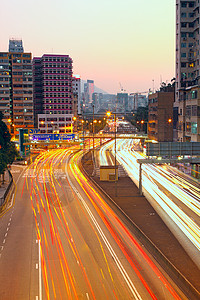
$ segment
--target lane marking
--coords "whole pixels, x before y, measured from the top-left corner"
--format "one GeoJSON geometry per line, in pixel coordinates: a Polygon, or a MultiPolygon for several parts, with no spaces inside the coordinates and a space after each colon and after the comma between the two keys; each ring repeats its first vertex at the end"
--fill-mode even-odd
{"type": "Polygon", "coordinates": [[[41,263],[41,253],[40,244],[40,240],[38,240],[39,254],[39,299],[42,300],[42,278],[41,263]]]}
{"type": "Polygon", "coordinates": [[[3,244],[5,244],[5,238],[3,241],[3,244]]]}
{"type": "Polygon", "coordinates": [[[90,299],[89,296],[88,292],[87,294],[86,292],[86,296],[88,300],[90,299]]]}
{"type": "Polygon", "coordinates": [[[36,263],[36,269],[38,269],[38,263],[36,263]]]}
{"type": "Polygon", "coordinates": [[[7,236],[7,232],[6,231],[5,238],[7,236]]]}

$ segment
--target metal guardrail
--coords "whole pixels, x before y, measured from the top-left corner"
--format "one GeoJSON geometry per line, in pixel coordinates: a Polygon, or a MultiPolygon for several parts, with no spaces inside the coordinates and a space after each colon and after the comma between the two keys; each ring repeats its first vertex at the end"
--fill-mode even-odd
{"type": "Polygon", "coordinates": [[[8,170],[9,175],[10,179],[10,181],[7,188],[6,189],[5,193],[4,193],[3,197],[0,197],[0,209],[4,204],[11,188],[13,184],[13,178],[11,172],[8,170]]]}

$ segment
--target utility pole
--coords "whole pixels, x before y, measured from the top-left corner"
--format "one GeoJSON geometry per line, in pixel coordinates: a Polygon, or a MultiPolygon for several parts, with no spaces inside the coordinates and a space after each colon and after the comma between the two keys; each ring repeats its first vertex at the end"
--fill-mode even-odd
{"type": "Polygon", "coordinates": [[[117,198],[117,177],[116,179],[117,175],[117,169],[116,171],[117,166],[116,151],[116,134],[117,130],[116,123],[116,111],[114,114],[115,129],[115,195],[117,198]]]}
{"type": "Polygon", "coordinates": [[[93,154],[94,152],[94,104],[92,105],[93,109],[93,125],[92,129],[93,133],[93,154]]]}

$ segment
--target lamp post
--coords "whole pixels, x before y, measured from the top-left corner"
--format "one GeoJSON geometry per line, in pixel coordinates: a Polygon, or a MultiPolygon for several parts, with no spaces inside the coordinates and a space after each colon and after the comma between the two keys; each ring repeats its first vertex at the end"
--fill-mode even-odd
{"type": "Polygon", "coordinates": [[[116,135],[117,131],[116,122],[116,112],[113,113],[114,112],[110,113],[112,112],[109,111],[106,113],[109,118],[111,115],[111,114],[115,115],[114,116],[114,138],[115,142],[114,147],[115,157],[114,161],[115,177],[115,197],[117,197],[117,169],[116,171],[117,165],[117,159],[116,154],[117,156],[116,143],[116,135]]]}
{"type": "Polygon", "coordinates": [[[11,135],[11,125],[12,121],[10,117],[7,121],[8,121],[9,125],[9,131],[11,135]]]}
{"type": "Polygon", "coordinates": [[[92,122],[93,126],[92,128],[93,136],[93,155],[94,153],[94,104],[92,105],[93,111],[93,124],[92,122]]]}
{"type": "Polygon", "coordinates": [[[84,145],[85,147],[84,142],[84,120],[81,121],[82,125],[82,132],[83,146],[83,152],[84,150],[84,145]]]}
{"type": "Polygon", "coordinates": [[[73,119],[74,123],[73,121],[73,132],[77,131],[76,130],[76,119],[77,119],[74,115],[73,119]]]}

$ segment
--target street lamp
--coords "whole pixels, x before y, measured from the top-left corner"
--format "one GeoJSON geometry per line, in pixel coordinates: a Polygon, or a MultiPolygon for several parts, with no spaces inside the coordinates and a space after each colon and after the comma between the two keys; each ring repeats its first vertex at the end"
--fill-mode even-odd
{"type": "Polygon", "coordinates": [[[8,130],[11,135],[11,122],[12,120],[10,118],[7,120],[9,124],[8,130]]]}
{"type": "Polygon", "coordinates": [[[84,120],[81,120],[82,126],[82,132],[83,146],[83,152],[84,150],[84,120]]]}
{"type": "Polygon", "coordinates": [[[117,174],[116,169],[117,165],[116,152],[116,135],[117,131],[116,120],[116,112],[113,112],[111,113],[109,110],[106,114],[109,118],[111,115],[112,114],[114,115],[114,127],[115,125],[114,129],[115,128],[114,132],[115,136],[114,134],[115,144],[114,148],[115,150],[115,161],[114,159],[115,163],[114,165],[115,169],[114,167],[115,171],[115,196],[117,196],[117,178],[116,180],[117,174]]]}
{"type": "Polygon", "coordinates": [[[77,118],[74,116],[73,118],[74,124],[73,128],[73,132],[75,132],[75,131],[76,127],[75,129],[76,121],[77,118]]]}

